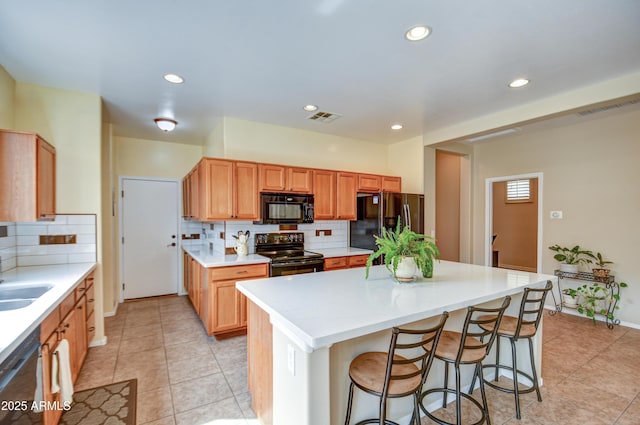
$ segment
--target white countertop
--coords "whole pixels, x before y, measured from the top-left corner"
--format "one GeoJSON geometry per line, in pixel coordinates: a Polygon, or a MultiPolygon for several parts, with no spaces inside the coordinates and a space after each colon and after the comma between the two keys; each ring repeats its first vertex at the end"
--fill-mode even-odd
{"type": "Polygon", "coordinates": [[[444,261],[435,263],[434,278],[422,279],[414,283],[396,283],[383,265],[371,267],[369,279],[365,279],[365,268],[339,270],[328,273],[303,274],[237,282],[236,287],[253,302],[270,315],[270,322],[308,352],[343,341],[441,314],[444,310],[452,311],[520,292],[526,287],[542,287],[548,279],[557,282],[555,276],[444,261]]]}
{"type": "Polygon", "coordinates": [[[4,281],[0,285],[11,284],[26,284],[45,283],[52,284],[53,288],[48,291],[27,307],[6,311],[0,311],[0,362],[4,360],[42,321],[72,290],[78,282],[83,279],[96,267],[96,263],[81,263],[79,264],[21,267],[13,269],[2,274],[4,281]]]}
{"type": "Polygon", "coordinates": [[[196,244],[182,245],[182,249],[190,255],[204,267],[208,268],[215,267],[223,267],[243,265],[251,264],[270,263],[270,258],[255,254],[250,254],[246,256],[231,255],[227,255],[220,253],[210,251],[208,244],[204,243],[200,244],[196,244]]]}
{"type": "Polygon", "coordinates": [[[369,255],[374,252],[372,250],[350,247],[346,247],[342,248],[331,248],[313,249],[309,249],[310,251],[323,254],[324,258],[341,257],[348,256],[365,255],[369,255]]]}

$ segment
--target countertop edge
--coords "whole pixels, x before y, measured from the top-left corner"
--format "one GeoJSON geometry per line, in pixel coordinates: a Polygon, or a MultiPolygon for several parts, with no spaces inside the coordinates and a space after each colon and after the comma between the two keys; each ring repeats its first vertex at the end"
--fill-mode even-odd
{"type": "MultiPolygon", "coordinates": [[[[42,322],[73,290],[77,284],[97,268],[97,263],[81,263],[76,266],[81,268],[73,279],[73,282],[68,280],[56,283],[56,286],[60,285],[65,288],[56,298],[54,301],[49,301],[46,308],[41,308],[31,311],[39,311],[35,314],[35,318],[31,322],[19,335],[14,338],[12,342],[3,347],[0,346],[0,362],[4,361],[17,346],[24,341],[26,337],[38,327],[42,322]],[[87,268],[82,269],[83,265],[87,268]]],[[[17,269],[21,271],[27,269],[51,267],[57,266],[30,266],[17,269]]]]}

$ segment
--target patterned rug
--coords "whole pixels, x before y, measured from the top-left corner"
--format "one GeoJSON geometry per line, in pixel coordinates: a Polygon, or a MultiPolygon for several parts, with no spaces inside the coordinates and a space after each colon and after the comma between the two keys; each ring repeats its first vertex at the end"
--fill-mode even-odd
{"type": "Polygon", "coordinates": [[[70,410],[63,413],[60,424],[69,425],[135,425],[136,419],[136,408],[137,380],[134,379],[77,392],[73,396],[73,402],[70,410]]]}

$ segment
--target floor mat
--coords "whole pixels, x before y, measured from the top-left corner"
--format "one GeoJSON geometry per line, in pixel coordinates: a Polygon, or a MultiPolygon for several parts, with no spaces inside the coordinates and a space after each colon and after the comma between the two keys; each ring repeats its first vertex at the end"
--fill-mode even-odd
{"type": "Polygon", "coordinates": [[[100,425],[104,424],[115,425],[135,425],[136,419],[136,408],[137,380],[134,379],[77,392],[74,395],[71,409],[63,413],[60,424],[69,425],[100,425]]]}

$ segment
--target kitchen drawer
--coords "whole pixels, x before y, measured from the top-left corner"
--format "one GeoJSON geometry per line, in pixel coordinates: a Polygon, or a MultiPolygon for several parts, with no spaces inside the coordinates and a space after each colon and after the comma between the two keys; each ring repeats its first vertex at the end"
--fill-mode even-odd
{"type": "Polygon", "coordinates": [[[75,300],[76,302],[81,299],[81,298],[85,293],[87,288],[86,285],[86,280],[82,280],[75,289],[75,300]]]}
{"type": "Polygon", "coordinates": [[[95,318],[95,314],[93,311],[91,314],[87,316],[86,322],[87,336],[87,343],[91,343],[94,338],[96,333],[95,318]]]}
{"type": "MultiPolygon", "coordinates": [[[[60,307],[60,316],[61,320],[66,317],[68,313],[72,310],[76,302],[76,291],[72,291],[60,304],[59,309],[60,307]]],[[[79,295],[82,296],[82,294],[79,295]]]]}
{"type": "Polygon", "coordinates": [[[60,311],[60,307],[58,306],[43,320],[40,326],[40,342],[45,343],[49,337],[57,328],[60,322],[61,318],[60,311]]]}
{"type": "Polygon", "coordinates": [[[339,268],[346,268],[348,262],[346,257],[334,257],[332,258],[325,258],[324,264],[325,270],[327,270],[339,268]]]}
{"type": "Polygon", "coordinates": [[[86,293],[86,316],[88,317],[93,313],[95,306],[95,290],[93,285],[92,285],[87,288],[86,293]]]}
{"type": "Polygon", "coordinates": [[[94,284],[95,277],[94,276],[94,272],[92,272],[85,280],[85,286],[88,288],[94,284]]]}
{"type": "Polygon", "coordinates": [[[369,256],[367,255],[358,255],[356,256],[352,256],[348,257],[348,267],[352,268],[353,267],[364,267],[366,264],[367,260],[369,256]]]}
{"type": "Polygon", "coordinates": [[[242,266],[222,267],[213,268],[209,269],[211,280],[215,281],[222,280],[246,279],[254,277],[268,277],[268,264],[263,264],[242,266]]]}

